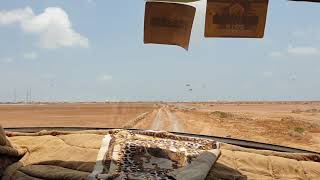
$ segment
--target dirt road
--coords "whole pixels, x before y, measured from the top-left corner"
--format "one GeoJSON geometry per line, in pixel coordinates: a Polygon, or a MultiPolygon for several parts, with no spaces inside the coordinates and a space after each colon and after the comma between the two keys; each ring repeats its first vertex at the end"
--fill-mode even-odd
{"type": "Polygon", "coordinates": [[[155,130],[163,130],[164,126],[163,125],[163,118],[162,109],[164,108],[159,108],[155,117],[153,120],[153,121],[152,125],[150,129],[155,130]]]}
{"type": "Polygon", "coordinates": [[[173,114],[167,106],[162,106],[164,107],[159,108],[155,117],[153,120],[152,127],[151,125],[150,129],[155,130],[164,130],[174,132],[183,132],[183,129],[179,119],[173,114]]]}

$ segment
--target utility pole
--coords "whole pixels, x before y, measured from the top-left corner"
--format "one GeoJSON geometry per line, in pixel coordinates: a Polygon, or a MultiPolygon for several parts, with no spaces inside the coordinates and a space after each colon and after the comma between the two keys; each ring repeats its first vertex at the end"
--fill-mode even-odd
{"type": "Polygon", "coordinates": [[[26,98],[25,103],[28,103],[28,90],[27,88],[26,94],[26,98]]]}
{"type": "Polygon", "coordinates": [[[31,104],[32,100],[32,89],[30,87],[29,96],[29,101],[31,104]]]}
{"type": "Polygon", "coordinates": [[[17,101],[16,89],[14,89],[14,103],[18,102],[17,101]]]}
{"type": "Polygon", "coordinates": [[[29,89],[27,89],[26,94],[26,101],[24,102],[29,103],[31,102],[31,88],[29,89]]]}

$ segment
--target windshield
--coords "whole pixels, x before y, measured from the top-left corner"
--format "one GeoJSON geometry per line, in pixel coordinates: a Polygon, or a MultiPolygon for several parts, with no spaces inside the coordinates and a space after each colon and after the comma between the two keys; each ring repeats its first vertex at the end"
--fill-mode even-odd
{"type": "MultiPolygon", "coordinates": [[[[196,8],[194,20],[189,25],[179,21],[167,21],[159,18],[152,21],[154,26],[163,26],[192,28],[190,39],[177,46],[160,43],[149,44],[144,31],[149,30],[145,26],[146,1],[141,0],[109,1],[89,0],[69,1],[24,1],[12,0],[2,2],[0,8],[0,123],[4,128],[21,127],[81,127],[149,129],[217,136],[262,142],[316,151],[320,152],[320,101],[320,80],[320,26],[318,22],[320,4],[314,3],[271,0],[268,6],[264,33],[262,28],[255,38],[229,38],[217,37],[205,31],[207,2],[203,0],[185,4],[196,8]]],[[[233,6],[229,9],[235,8],[230,15],[237,16],[246,11],[246,7],[233,6]]],[[[251,17],[243,20],[247,23],[256,23],[261,20],[251,17]]],[[[193,7],[184,15],[192,20],[193,16],[193,7]]],[[[212,19],[217,22],[223,21],[219,15],[212,19]]],[[[243,28],[241,25],[232,28],[243,28]]]]}

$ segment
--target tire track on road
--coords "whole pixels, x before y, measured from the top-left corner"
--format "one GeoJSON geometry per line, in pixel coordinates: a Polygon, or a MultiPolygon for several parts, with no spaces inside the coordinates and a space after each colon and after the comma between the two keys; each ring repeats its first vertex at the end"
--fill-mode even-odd
{"type": "Polygon", "coordinates": [[[166,109],[165,111],[167,115],[168,119],[169,122],[170,120],[170,126],[171,124],[170,131],[175,132],[183,132],[183,129],[180,123],[179,123],[180,121],[170,110],[166,109]]]}
{"type": "Polygon", "coordinates": [[[157,113],[156,116],[153,121],[151,128],[153,130],[163,130],[164,127],[163,126],[162,111],[163,108],[160,108],[157,113]]]}
{"type": "Polygon", "coordinates": [[[182,126],[180,123],[181,121],[177,118],[175,114],[174,114],[170,111],[169,107],[165,106],[160,108],[159,108],[155,117],[152,122],[152,124],[150,128],[152,130],[162,130],[174,132],[182,132],[184,131],[182,126]]]}

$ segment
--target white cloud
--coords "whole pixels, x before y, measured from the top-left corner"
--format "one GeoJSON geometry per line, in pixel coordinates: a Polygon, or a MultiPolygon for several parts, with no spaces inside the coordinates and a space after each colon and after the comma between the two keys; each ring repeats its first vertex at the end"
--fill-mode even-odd
{"type": "Polygon", "coordinates": [[[289,77],[290,80],[295,81],[297,80],[297,75],[293,74],[292,73],[289,77]]]}
{"type": "Polygon", "coordinates": [[[286,51],[280,52],[278,51],[272,52],[268,55],[273,58],[282,58],[290,56],[311,56],[320,55],[320,48],[309,46],[300,46],[294,47],[290,45],[287,49],[286,51]]]}
{"type": "Polygon", "coordinates": [[[44,10],[44,12],[38,15],[35,15],[31,8],[27,7],[23,9],[19,9],[8,11],[0,11],[0,25],[9,25],[14,23],[18,23],[21,27],[24,32],[37,35],[39,36],[39,45],[44,48],[51,49],[66,47],[72,47],[76,46],[81,47],[89,47],[89,42],[88,38],[84,37],[74,30],[70,21],[67,13],[62,9],[58,7],[49,7],[44,10]]]}
{"type": "Polygon", "coordinates": [[[320,29],[319,27],[309,26],[310,27],[299,28],[295,29],[292,33],[292,36],[296,38],[308,40],[312,39],[313,40],[320,40],[320,29]]]}
{"type": "Polygon", "coordinates": [[[107,74],[105,74],[101,75],[98,79],[101,81],[109,81],[113,79],[113,77],[112,76],[107,74]]]}
{"type": "Polygon", "coordinates": [[[285,54],[281,52],[271,52],[269,55],[274,58],[280,58],[285,57],[285,54]]]}
{"type": "Polygon", "coordinates": [[[7,63],[12,63],[14,60],[11,58],[0,58],[0,62],[2,63],[9,64],[7,63]]]}
{"type": "Polygon", "coordinates": [[[0,25],[7,25],[9,24],[21,22],[27,20],[25,19],[30,19],[35,16],[31,8],[27,7],[23,9],[19,9],[8,11],[0,11],[0,25]]]}
{"type": "Polygon", "coordinates": [[[295,47],[289,46],[288,50],[287,51],[289,54],[294,55],[315,55],[320,54],[320,49],[313,47],[295,47]]]}
{"type": "Polygon", "coordinates": [[[263,77],[268,78],[269,78],[273,76],[273,72],[267,71],[265,72],[263,72],[262,75],[263,77]]]}
{"type": "Polygon", "coordinates": [[[24,54],[23,55],[24,58],[27,59],[33,60],[38,58],[38,54],[36,52],[32,51],[33,52],[28,52],[24,54]]]}
{"type": "Polygon", "coordinates": [[[306,36],[307,35],[307,31],[304,31],[300,29],[296,30],[295,29],[292,33],[293,36],[297,38],[301,38],[306,36]]]}
{"type": "Polygon", "coordinates": [[[41,74],[40,77],[42,79],[44,79],[51,80],[56,78],[56,75],[51,73],[43,73],[45,74],[41,74]]]}

